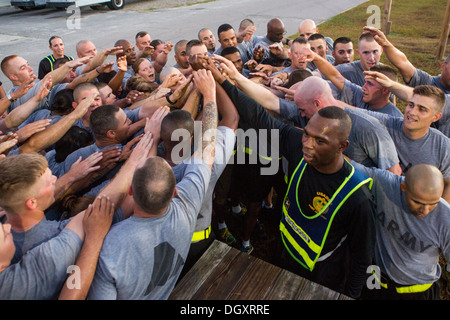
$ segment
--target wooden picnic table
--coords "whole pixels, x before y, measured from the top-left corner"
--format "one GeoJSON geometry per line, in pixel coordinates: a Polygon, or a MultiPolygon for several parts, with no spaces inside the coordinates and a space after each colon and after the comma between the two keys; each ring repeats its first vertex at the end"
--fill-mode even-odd
{"type": "Polygon", "coordinates": [[[208,249],[186,275],[181,279],[174,289],[168,300],[352,300],[351,298],[285,270],[246,253],[240,251],[216,239],[208,249]]]}

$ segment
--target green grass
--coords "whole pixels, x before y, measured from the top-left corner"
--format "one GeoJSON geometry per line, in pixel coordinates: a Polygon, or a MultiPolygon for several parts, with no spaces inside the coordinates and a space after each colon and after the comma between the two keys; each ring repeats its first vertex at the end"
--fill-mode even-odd
{"type": "MultiPolygon", "coordinates": [[[[436,51],[438,46],[446,9],[447,1],[443,0],[393,0],[391,10],[390,21],[392,22],[391,31],[387,36],[390,41],[399,49],[405,53],[413,65],[433,75],[440,74],[440,60],[436,58],[436,51]]],[[[319,32],[333,39],[343,36],[347,36],[353,40],[356,49],[358,36],[359,37],[371,14],[366,12],[369,5],[376,5],[380,7],[381,21],[384,8],[385,0],[371,0],[344,12],[334,17],[319,25],[319,32]]],[[[390,64],[383,54],[381,61],[382,63],[390,64]]],[[[447,48],[445,55],[449,54],[447,44],[447,48]]],[[[298,34],[290,36],[294,39],[298,34]]],[[[355,60],[359,58],[355,52],[355,60]]]]}
{"type": "MultiPolygon", "coordinates": [[[[391,31],[387,36],[390,41],[399,49],[405,53],[413,65],[433,75],[440,74],[440,60],[436,58],[436,52],[439,42],[446,9],[447,1],[443,0],[392,0],[390,20],[392,24],[391,31]]],[[[366,13],[368,6],[373,5],[379,6],[381,10],[381,19],[384,8],[385,0],[373,0],[362,4],[339,15],[319,25],[320,32],[334,39],[340,36],[347,35],[356,43],[359,36],[368,19],[371,14],[366,13]]],[[[389,64],[388,60],[383,55],[381,62],[389,64]]],[[[445,55],[449,54],[447,49],[445,55]]]]}

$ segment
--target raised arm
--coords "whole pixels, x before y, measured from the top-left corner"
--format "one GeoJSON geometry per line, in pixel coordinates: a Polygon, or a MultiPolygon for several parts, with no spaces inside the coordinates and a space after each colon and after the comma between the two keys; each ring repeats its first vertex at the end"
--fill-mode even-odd
{"type": "Polygon", "coordinates": [[[164,50],[158,54],[156,58],[155,59],[154,67],[156,72],[159,73],[160,73],[166,64],[168,59],[168,56],[171,51],[174,45],[169,42],[165,42],[167,43],[164,46],[164,50]]]}
{"type": "MultiPolygon", "coordinates": [[[[79,287],[71,285],[71,276],[69,276],[60,293],[59,300],[85,300],[92,282],[95,272],[99,256],[103,243],[103,241],[111,226],[115,209],[115,205],[107,196],[100,196],[84,211],[82,223],[82,229],[77,226],[77,229],[82,231],[84,235],[84,243],[75,263],[76,269],[73,270],[79,270],[79,287]]],[[[67,227],[72,229],[71,220],[67,227]]]]}
{"type": "Polygon", "coordinates": [[[108,84],[111,88],[114,94],[118,94],[120,87],[121,87],[124,76],[127,70],[127,65],[126,56],[124,55],[122,56],[117,58],[118,71],[117,72],[114,76],[109,82],[108,84]]]}
{"type": "Polygon", "coordinates": [[[48,94],[52,86],[52,77],[45,77],[42,81],[41,85],[35,95],[24,103],[11,111],[4,120],[4,123],[0,128],[4,129],[4,126],[10,130],[14,130],[16,128],[25,121],[34,110],[39,104],[48,94]]]}
{"type": "Polygon", "coordinates": [[[85,58],[81,58],[69,61],[60,67],[52,71],[45,76],[42,81],[48,76],[51,76],[53,84],[54,85],[61,83],[69,71],[74,68],[78,67],[88,62],[91,58],[92,57],[83,57],[85,58]]]}
{"type": "Polygon", "coordinates": [[[86,63],[84,67],[83,68],[82,73],[85,73],[90,71],[96,68],[104,63],[109,55],[116,55],[123,52],[122,48],[123,47],[119,46],[118,47],[114,47],[105,49],[103,50],[86,63]]]}
{"type": "Polygon", "coordinates": [[[112,71],[112,68],[113,62],[111,62],[102,65],[89,72],[82,74],[74,79],[73,81],[66,86],[66,88],[71,89],[75,89],[79,84],[87,82],[91,82],[95,79],[101,74],[103,73],[107,73],[112,71]]]}
{"type": "MultiPolygon", "coordinates": [[[[145,161],[150,155],[150,151],[153,144],[153,138],[150,132],[144,134],[126,161],[111,181],[100,193],[100,194],[108,196],[117,207],[121,206],[128,193],[132,180],[135,169],[145,161]]],[[[127,216],[128,212],[123,213],[127,216]]]]}
{"type": "MultiPolygon", "coordinates": [[[[258,84],[250,80],[241,74],[230,61],[223,57],[214,54],[214,60],[221,62],[221,67],[225,70],[229,77],[236,82],[237,86],[246,94],[257,102],[267,110],[272,111],[278,113],[280,112],[280,107],[279,98],[270,91],[258,84]]],[[[222,82],[226,79],[224,78],[222,82]]]]}
{"type": "Polygon", "coordinates": [[[216,86],[214,78],[209,70],[201,69],[202,70],[193,71],[193,80],[197,88],[203,97],[203,105],[202,128],[202,145],[200,150],[196,150],[193,157],[195,158],[199,157],[199,152],[201,151],[201,157],[209,166],[211,169],[214,162],[214,153],[217,134],[218,114],[216,100],[216,86]]]}
{"type": "Polygon", "coordinates": [[[151,116],[159,107],[168,105],[178,107],[182,105],[182,101],[186,96],[186,91],[187,93],[193,76],[190,76],[174,91],[163,97],[158,99],[153,99],[150,97],[143,101],[139,111],[139,117],[140,119],[151,116]]]}
{"type": "Polygon", "coordinates": [[[193,119],[196,119],[197,115],[198,115],[198,111],[201,99],[201,95],[199,91],[198,91],[196,87],[194,87],[186,101],[184,105],[181,109],[187,111],[191,114],[193,119]]]}
{"type": "Polygon", "coordinates": [[[59,121],[42,131],[33,135],[19,148],[19,152],[22,153],[38,152],[55,143],[64,135],[77,120],[81,119],[88,109],[95,98],[95,94],[85,99],[69,114],[60,119],[59,121]]]}
{"type": "Polygon", "coordinates": [[[415,68],[404,53],[397,48],[389,41],[384,33],[380,30],[376,28],[367,26],[362,29],[366,32],[371,34],[379,45],[383,47],[383,51],[388,59],[400,72],[405,82],[408,83],[414,75],[415,71],[415,68]]]}
{"type": "Polygon", "coordinates": [[[379,72],[373,71],[365,71],[364,73],[368,78],[376,80],[379,84],[388,89],[396,96],[400,99],[407,102],[409,101],[413,94],[413,88],[392,80],[385,75],[379,72]]]}
{"type": "Polygon", "coordinates": [[[339,71],[329,62],[307,47],[305,47],[300,50],[299,54],[304,57],[305,57],[307,62],[313,62],[322,75],[332,82],[335,87],[340,91],[341,93],[345,85],[345,79],[339,71]]]}

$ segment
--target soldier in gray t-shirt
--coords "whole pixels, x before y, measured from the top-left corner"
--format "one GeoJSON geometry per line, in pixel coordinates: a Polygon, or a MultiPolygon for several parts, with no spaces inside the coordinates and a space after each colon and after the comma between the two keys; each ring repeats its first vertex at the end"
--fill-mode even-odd
{"type": "MultiPolygon", "coordinates": [[[[93,299],[129,299],[133,300],[142,299],[167,299],[174,287],[180,273],[188,252],[198,213],[210,178],[211,171],[207,164],[188,164],[183,179],[176,187],[177,193],[173,198],[163,215],[136,216],[136,210],[134,215],[112,227],[104,242],[97,270],[88,298],[93,299]]],[[[166,164],[169,170],[172,169],[166,164]]]]}
{"type": "Polygon", "coordinates": [[[354,109],[354,111],[359,113],[364,112],[378,119],[386,128],[395,144],[403,173],[404,173],[412,166],[416,164],[425,163],[433,165],[441,171],[444,177],[445,182],[445,186],[443,198],[448,199],[449,186],[450,180],[450,139],[439,131],[433,128],[428,128],[422,136],[414,137],[410,134],[413,132],[409,127],[410,122],[419,122],[416,120],[410,120],[408,109],[405,113],[405,118],[409,122],[405,125],[404,118],[393,118],[387,115],[360,109],[354,109]]]}
{"type": "Polygon", "coordinates": [[[446,258],[450,258],[450,205],[440,197],[443,187],[442,176],[438,169],[430,165],[421,164],[412,167],[405,177],[394,175],[386,171],[362,166],[352,160],[354,167],[374,179],[373,192],[377,206],[375,219],[376,233],[375,265],[381,269],[381,282],[388,285],[388,290],[384,290],[381,286],[366,291],[365,297],[370,299],[377,298],[385,299],[398,298],[412,299],[427,298],[439,298],[439,291],[435,297],[436,288],[431,285],[436,283],[440,277],[441,271],[439,264],[439,257],[442,252],[446,258]],[[396,287],[398,290],[390,290],[390,286],[396,287]]]}
{"type": "Polygon", "coordinates": [[[339,100],[356,107],[368,110],[382,113],[387,114],[393,117],[403,117],[402,112],[393,104],[389,101],[384,107],[378,108],[373,108],[369,102],[364,102],[364,93],[363,88],[359,86],[347,80],[346,80],[343,88],[340,94],[339,100]]]}

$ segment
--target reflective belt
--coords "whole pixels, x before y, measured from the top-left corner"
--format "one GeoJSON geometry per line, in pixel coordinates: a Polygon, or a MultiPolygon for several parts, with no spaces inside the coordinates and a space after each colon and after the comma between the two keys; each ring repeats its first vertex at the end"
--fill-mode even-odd
{"type": "MultiPolygon", "coordinates": [[[[402,286],[395,286],[395,289],[397,293],[401,294],[425,292],[426,291],[433,285],[433,283],[429,283],[427,284],[418,285],[402,286]]],[[[378,278],[374,272],[373,273],[373,274],[375,278],[380,284],[382,288],[388,289],[388,284],[382,282],[380,278],[379,280],[378,278]]]]}
{"type": "Polygon", "coordinates": [[[194,242],[202,240],[209,238],[209,237],[211,233],[211,224],[207,229],[199,231],[193,233],[193,236],[191,242],[194,242]]]}

